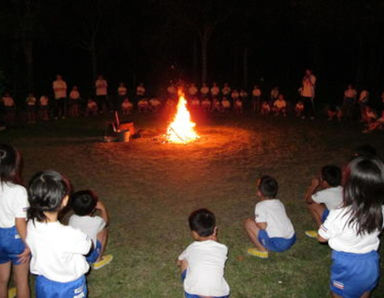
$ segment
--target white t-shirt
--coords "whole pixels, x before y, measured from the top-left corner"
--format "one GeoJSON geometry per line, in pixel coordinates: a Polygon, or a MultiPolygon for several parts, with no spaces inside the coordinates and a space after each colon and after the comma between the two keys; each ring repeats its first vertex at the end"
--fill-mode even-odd
{"type": "Polygon", "coordinates": [[[107,95],[107,91],[108,85],[106,80],[102,79],[97,79],[95,83],[96,93],[97,96],[105,96],[107,95]]]}
{"type": "MultiPolygon", "coordinates": [[[[379,237],[380,231],[378,230],[370,234],[365,233],[357,236],[356,224],[349,226],[348,224],[350,216],[345,214],[350,210],[350,206],[342,208],[331,210],[325,222],[321,226],[318,232],[321,237],[328,240],[328,244],[333,250],[351,253],[357,253],[361,254],[370,252],[378,249],[380,242],[379,237]]],[[[383,208],[383,217],[384,215],[384,206],[383,208]]]]}
{"type": "Polygon", "coordinates": [[[96,246],[97,236],[98,233],[103,230],[106,225],[105,221],[99,216],[80,216],[75,214],[70,217],[68,224],[73,227],[73,228],[78,229],[87,235],[91,238],[94,244],[94,246],[96,246]]]}
{"type": "Polygon", "coordinates": [[[327,209],[330,210],[337,209],[343,206],[343,188],[342,186],[338,186],[336,187],[332,187],[322,190],[319,191],[312,195],[312,200],[316,203],[320,204],[321,203],[325,204],[327,209]]]}
{"type": "Polygon", "coordinates": [[[67,85],[65,81],[61,80],[56,80],[53,82],[53,86],[54,94],[55,99],[64,98],[68,97],[67,96],[67,85]]]}
{"type": "Polygon", "coordinates": [[[15,218],[26,218],[26,212],[29,205],[27,193],[26,189],[22,186],[8,182],[0,183],[0,228],[10,228],[15,226],[15,218]]]}
{"type": "Polygon", "coordinates": [[[80,94],[78,90],[72,90],[70,93],[69,97],[71,98],[69,99],[76,100],[80,98],[80,94]]]}
{"type": "Polygon", "coordinates": [[[58,282],[69,282],[77,279],[89,271],[89,265],[84,256],[89,252],[92,245],[91,239],[84,233],[72,227],[63,225],[59,221],[50,223],[34,221],[29,220],[27,227],[27,237],[26,241],[31,250],[32,257],[30,264],[30,269],[31,273],[43,276],[51,280],[58,282]]]}
{"type": "Polygon", "coordinates": [[[304,97],[314,97],[315,95],[315,91],[316,77],[312,74],[307,77],[307,76],[304,77],[302,83],[302,88],[301,95],[304,97]]]}
{"type": "Polygon", "coordinates": [[[230,290],[229,286],[224,278],[224,268],[227,257],[228,249],[225,245],[212,240],[208,240],[204,241],[196,241],[190,244],[181,254],[178,258],[180,260],[185,260],[188,262],[187,273],[184,283],[184,289],[187,293],[192,294],[206,296],[225,296],[229,294],[230,290]]]}
{"type": "Polygon", "coordinates": [[[255,219],[256,223],[267,223],[266,231],[269,237],[279,237],[288,239],[294,236],[295,232],[292,224],[286,213],[285,207],[280,200],[276,199],[266,199],[256,204],[255,209],[255,219]]]}

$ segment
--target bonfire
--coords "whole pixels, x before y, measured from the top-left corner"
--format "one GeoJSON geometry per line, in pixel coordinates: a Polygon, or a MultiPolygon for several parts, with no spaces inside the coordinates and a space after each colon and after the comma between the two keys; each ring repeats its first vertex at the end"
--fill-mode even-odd
{"type": "Polygon", "coordinates": [[[173,120],[168,127],[166,137],[167,141],[173,143],[179,143],[184,144],[192,142],[199,138],[198,134],[195,132],[194,128],[196,124],[193,121],[192,123],[190,113],[187,108],[186,100],[182,91],[179,91],[179,100],[177,106],[176,114],[173,120]]]}

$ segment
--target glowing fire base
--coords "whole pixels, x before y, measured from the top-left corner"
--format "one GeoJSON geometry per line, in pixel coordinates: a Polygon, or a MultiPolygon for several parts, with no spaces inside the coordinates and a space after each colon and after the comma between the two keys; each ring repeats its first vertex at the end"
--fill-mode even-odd
{"type": "Polygon", "coordinates": [[[177,106],[177,110],[174,119],[168,127],[166,136],[165,136],[168,142],[173,143],[186,144],[195,141],[199,139],[199,135],[195,132],[194,127],[197,125],[191,121],[191,117],[186,105],[186,101],[183,94],[179,94],[179,100],[177,106]]]}

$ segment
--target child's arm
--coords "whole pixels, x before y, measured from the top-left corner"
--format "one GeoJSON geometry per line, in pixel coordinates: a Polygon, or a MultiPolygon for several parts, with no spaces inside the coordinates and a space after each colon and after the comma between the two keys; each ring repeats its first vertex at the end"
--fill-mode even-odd
{"type": "Polygon", "coordinates": [[[15,225],[18,233],[23,241],[25,245],[25,247],[24,251],[20,254],[18,255],[20,263],[26,263],[29,261],[30,255],[30,250],[26,243],[27,224],[25,218],[15,218],[15,225]]]}
{"type": "Polygon", "coordinates": [[[257,227],[262,230],[265,230],[267,227],[267,223],[265,222],[256,222],[257,227]]]}
{"type": "Polygon", "coordinates": [[[320,185],[320,180],[317,178],[313,178],[311,184],[307,190],[305,197],[305,202],[306,200],[307,204],[311,204],[315,202],[312,200],[312,196],[318,189],[320,185]]]}
{"type": "Polygon", "coordinates": [[[97,203],[95,208],[100,211],[100,216],[102,217],[105,222],[105,227],[108,227],[109,225],[109,218],[107,210],[104,204],[99,200],[97,203]]]}

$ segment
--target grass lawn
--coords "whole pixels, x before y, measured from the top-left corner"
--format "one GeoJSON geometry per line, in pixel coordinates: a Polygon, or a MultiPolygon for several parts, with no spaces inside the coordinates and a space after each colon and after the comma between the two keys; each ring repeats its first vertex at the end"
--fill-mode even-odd
{"type": "MultiPolygon", "coordinates": [[[[383,154],[383,135],[379,133],[363,135],[358,125],[329,123],[324,120],[309,121],[268,117],[255,119],[247,116],[214,117],[200,116],[197,120],[197,130],[203,136],[198,142],[186,145],[162,144],[149,136],[126,143],[104,143],[100,142],[106,118],[72,119],[27,126],[0,133],[0,142],[9,142],[20,150],[24,159],[23,181],[28,181],[32,174],[39,170],[51,168],[60,171],[70,178],[76,190],[92,188],[106,204],[111,216],[110,240],[107,251],[115,256],[113,262],[101,270],[91,272],[88,278],[90,297],[183,297],[179,271],[175,264],[177,256],[192,241],[186,220],[191,211],[203,207],[210,209],[217,215],[220,241],[229,247],[229,255],[226,267],[225,276],[231,288],[231,297],[327,297],[329,293],[330,248],[304,236],[304,231],[315,227],[303,201],[303,195],[313,176],[317,174],[323,165],[333,163],[341,166],[347,162],[354,147],[369,142],[383,154]],[[263,260],[248,256],[245,251],[251,246],[241,225],[244,219],[253,215],[255,202],[255,180],[262,174],[268,174],[277,178],[280,188],[278,197],[283,201],[296,230],[298,240],[291,250],[283,253],[271,253],[269,259],[263,260]]],[[[165,130],[166,125],[164,117],[151,115],[134,115],[135,127],[144,128],[149,135],[165,130]]],[[[384,297],[384,281],[381,277],[381,283],[374,292],[373,297],[384,297]]]]}

